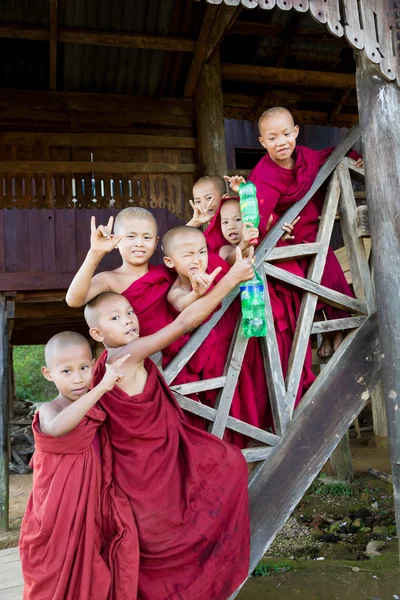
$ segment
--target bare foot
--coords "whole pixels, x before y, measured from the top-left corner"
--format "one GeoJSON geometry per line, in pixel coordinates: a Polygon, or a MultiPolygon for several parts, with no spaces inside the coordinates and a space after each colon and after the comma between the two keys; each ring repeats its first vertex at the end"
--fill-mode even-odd
{"type": "Polygon", "coordinates": [[[333,337],[333,351],[335,352],[343,341],[345,336],[343,331],[339,330],[340,331],[336,331],[333,337]]]}
{"type": "Polygon", "coordinates": [[[318,355],[322,358],[327,358],[331,356],[334,350],[333,342],[331,334],[327,333],[323,333],[322,336],[322,342],[318,349],[318,355]]]}

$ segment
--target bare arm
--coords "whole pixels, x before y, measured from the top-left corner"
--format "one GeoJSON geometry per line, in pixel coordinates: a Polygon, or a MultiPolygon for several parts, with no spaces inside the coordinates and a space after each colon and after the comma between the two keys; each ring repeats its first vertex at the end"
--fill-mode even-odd
{"type": "Polygon", "coordinates": [[[124,377],[124,373],[120,368],[123,363],[129,358],[129,353],[116,361],[112,366],[106,364],[106,372],[100,383],[90,391],[79,398],[67,407],[60,411],[55,403],[44,404],[39,411],[40,428],[42,432],[54,437],[62,437],[74,429],[81,421],[87,413],[97,402],[103,394],[112,389],[117,381],[121,381],[124,377]]]}
{"type": "Polygon", "coordinates": [[[193,273],[189,270],[188,274],[192,289],[189,291],[178,285],[173,285],[170,290],[167,297],[168,302],[179,312],[181,312],[186,308],[205,294],[209,289],[215,278],[219,274],[223,267],[218,267],[210,274],[203,272],[193,273]]]}
{"type": "Polygon", "coordinates": [[[185,334],[195,329],[211,314],[226,295],[242,282],[252,279],[254,275],[254,270],[252,264],[252,256],[248,259],[240,259],[240,249],[237,249],[238,259],[233,267],[210,292],[191,304],[170,324],[152,335],[136,339],[114,352],[110,358],[111,363],[127,351],[131,356],[128,363],[136,363],[163,349],[185,334]]]}
{"type": "Polygon", "coordinates": [[[104,256],[115,248],[123,236],[115,236],[111,234],[113,222],[113,217],[110,217],[107,226],[100,226],[96,228],[95,217],[91,218],[91,236],[90,240],[91,246],[85,259],[70,285],[66,295],[66,301],[69,306],[74,307],[79,307],[83,306],[99,294],[110,290],[107,273],[100,273],[94,277],[94,272],[104,256]]]}

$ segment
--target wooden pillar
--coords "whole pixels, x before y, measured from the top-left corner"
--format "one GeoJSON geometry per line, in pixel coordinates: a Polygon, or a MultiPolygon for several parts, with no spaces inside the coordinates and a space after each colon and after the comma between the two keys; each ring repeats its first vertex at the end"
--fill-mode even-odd
{"type": "Polygon", "coordinates": [[[201,176],[207,175],[214,176],[218,175],[222,177],[227,174],[227,169],[223,107],[223,101],[219,55],[218,49],[211,57],[208,63],[203,66],[196,90],[196,103],[198,146],[200,169],[201,176]]]}
{"type": "Polygon", "coordinates": [[[382,447],[388,447],[388,429],[386,415],[384,392],[383,389],[382,382],[380,382],[373,391],[371,395],[373,422],[374,440],[377,446],[382,447]]]}
{"type": "Polygon", "coordinates": [[[352,482],[354,474],[351,454],[348,431],[346,432],[330,457],[330,462],[333,469],[339,480],[352,482]]]}
{"type": "Polygon", "coordinates": [[[394,82],[389,82],[384,79],[378,67],[367,59],[364,52],[359,52],[357,56],[357,90],[366,178],[367,197],[373,256],[375,285],[376,289],[378,322],[382,356],[382,374],[392,465],[392,470],[397,531],[400,532],[400,241],[400,137],[398,133],[398,117],[400,109],[400,91],[394,82]]]}
{"type": "Polygon", "coordinates": [[[9,420],[8,397],[8,361],[9,357],[8,346],[9,345],[8,334],[6,304],[6,298],[4,294],[0,294],[0,530],[8,530],[9,524],[9,475],[8,471],[9,467],[9,420]]]}

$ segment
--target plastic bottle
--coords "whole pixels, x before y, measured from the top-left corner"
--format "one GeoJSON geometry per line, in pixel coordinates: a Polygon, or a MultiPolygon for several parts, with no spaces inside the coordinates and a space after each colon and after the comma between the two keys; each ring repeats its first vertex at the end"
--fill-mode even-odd
{"type": "Polygon", "coordinates": [[[255,270],[253,279],[245,282],[240,286],[240,290],[242,311],[242,327],[244,335],[248,338],[253,337],[261,337],[267,335],[267,329],[265,313],[265,293],[263,281],[255,270]]]}
{"type": "MultiPolygon", "coordinates": [[[[239,187],[240,209],[243,223],[250,223],[257,228],[260,220],[256,190],[256,186],[250,181],[245,183],[241,183],[239,187]]],[[[254,239],[249,242],[251,246],[256,246],[258,243],[258,239],[254,239]]]]}

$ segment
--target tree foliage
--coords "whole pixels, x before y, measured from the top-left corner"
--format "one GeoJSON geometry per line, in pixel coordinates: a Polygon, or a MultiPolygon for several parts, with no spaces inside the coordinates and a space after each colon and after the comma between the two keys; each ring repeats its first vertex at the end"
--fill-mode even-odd
{"type": "Polygon", "coordinates": [[[38,345],[36,346],[15,346],[13,349],[13,361],[15,377],[16,398],[19,400],[29,400],[35,402],[42,402],[52,400],[57,395],[57,391],[54,385],[46,380],[41,373],[41,368],[44,364],[44,346],[38,345]]]}

